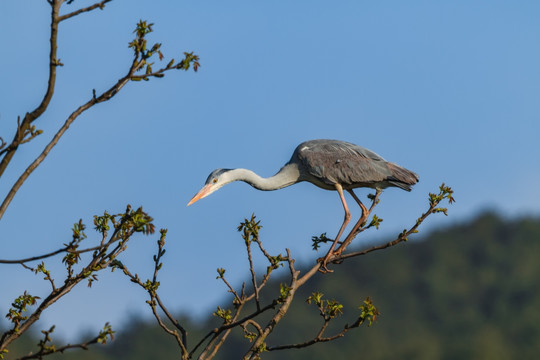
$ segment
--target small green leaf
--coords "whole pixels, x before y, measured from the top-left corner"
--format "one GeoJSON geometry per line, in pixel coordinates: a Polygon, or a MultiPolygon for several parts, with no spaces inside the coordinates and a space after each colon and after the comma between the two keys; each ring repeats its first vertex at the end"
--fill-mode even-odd
{"type": "Polygon", "coordinates": [[[376,321],[377,318],[380,314],[378,310],[373,304],[372,300],[368,297],[364,302],[365,303],[358,308],[362,311],[361,312],[359,319],[359,323],[361,324],[367,320],[368,322],[368,326],[371,326],[374,321],[376,321]]]}
{"type": "Polygon", "coordinates": [[[315,292],[305,300],[309,304],[313,303],[312,302],[316,305],[320,307],[322,304],[322,300],[323,294],[319,292],[315,292]]]}
{"type": "Polygon", "coordinates": [[[225,324],[229,324],[230,323],[232,318],[230,309],[222,309],[222,308],[218,306],[216,311],[213,314],[214,316],[219,317],[223,320],[225,324]]]}
{"type": "Polygon", "coordinates": [[[278,298],[278,302],[284,302],[288,297],[290,293],[291,288],[285,284],[281,283],[280,284],[280,297],[278,298]]]}

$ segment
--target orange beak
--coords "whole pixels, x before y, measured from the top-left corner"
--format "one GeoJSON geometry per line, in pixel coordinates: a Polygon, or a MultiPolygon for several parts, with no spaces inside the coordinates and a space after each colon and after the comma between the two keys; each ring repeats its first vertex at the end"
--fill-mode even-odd
{"type": "Polygon", "coordinates": [[[189,206],[194,203],[200,199],[205,197],[209,195],[209,194],[213,192],[211,190],[212,186],[211,184],[207,184],[191,199],[187,205],[188,206],[189,206]]]}

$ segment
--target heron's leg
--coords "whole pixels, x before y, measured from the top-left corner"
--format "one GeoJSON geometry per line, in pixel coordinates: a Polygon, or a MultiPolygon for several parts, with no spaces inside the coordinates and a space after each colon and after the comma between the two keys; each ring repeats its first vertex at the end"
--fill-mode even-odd
{"type": "Polygon", "coordinates": [[[354,238],[358,229],[367,219],[370,213],[370,212],[356,195],[351,188],[350,190],[347,190],[355,200],[362,209],[362,215],[351,231],[347,237],[342,243],[340,247],[336,250],[335,255],[340,255],[346,248],[354,238]]]}
{"type": "Polygon", "coordinates": [[[333,254],[333,252],[344,230],[348,224],[351,216],[344,196],[342,186],[339,184],[335,184],[336,189],[338,192],[344,208],[345,214],[344,220],[342,225],[333,243],[325,257],[322,259],[321,268],[322,272],[329,272],[326,266],[328,261],[333,254]]]}

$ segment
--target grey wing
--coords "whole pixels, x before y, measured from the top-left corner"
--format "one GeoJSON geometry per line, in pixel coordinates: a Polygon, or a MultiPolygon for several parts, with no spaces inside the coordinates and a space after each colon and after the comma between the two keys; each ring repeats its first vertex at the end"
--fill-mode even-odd
{"type": "Polygon", "coordinates": [[[376,153],[362,147],[346,142],[334,140],[313,140],[300,144],[297,148],[295,153],[305,173],[318,179],[326,184],[331,185],[338,183],[345,187],[370,186],[375,183],[383,181],[392,175],[388,168],[384,159],[376,153]]]}

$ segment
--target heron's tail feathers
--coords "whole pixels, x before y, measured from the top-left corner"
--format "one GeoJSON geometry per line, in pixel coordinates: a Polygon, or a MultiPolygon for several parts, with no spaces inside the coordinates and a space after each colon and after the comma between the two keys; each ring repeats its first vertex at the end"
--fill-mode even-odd
{"type": "Polygon", "coordinates": [[[409,170],[399,166],[393,163],[388,162],[387,164],[388,168],[392,174],[388,179],[389,183],[404,190],[411,191],[413,185],[415,185],[419,180],[419,176],[415,173],[409,170]]]}

